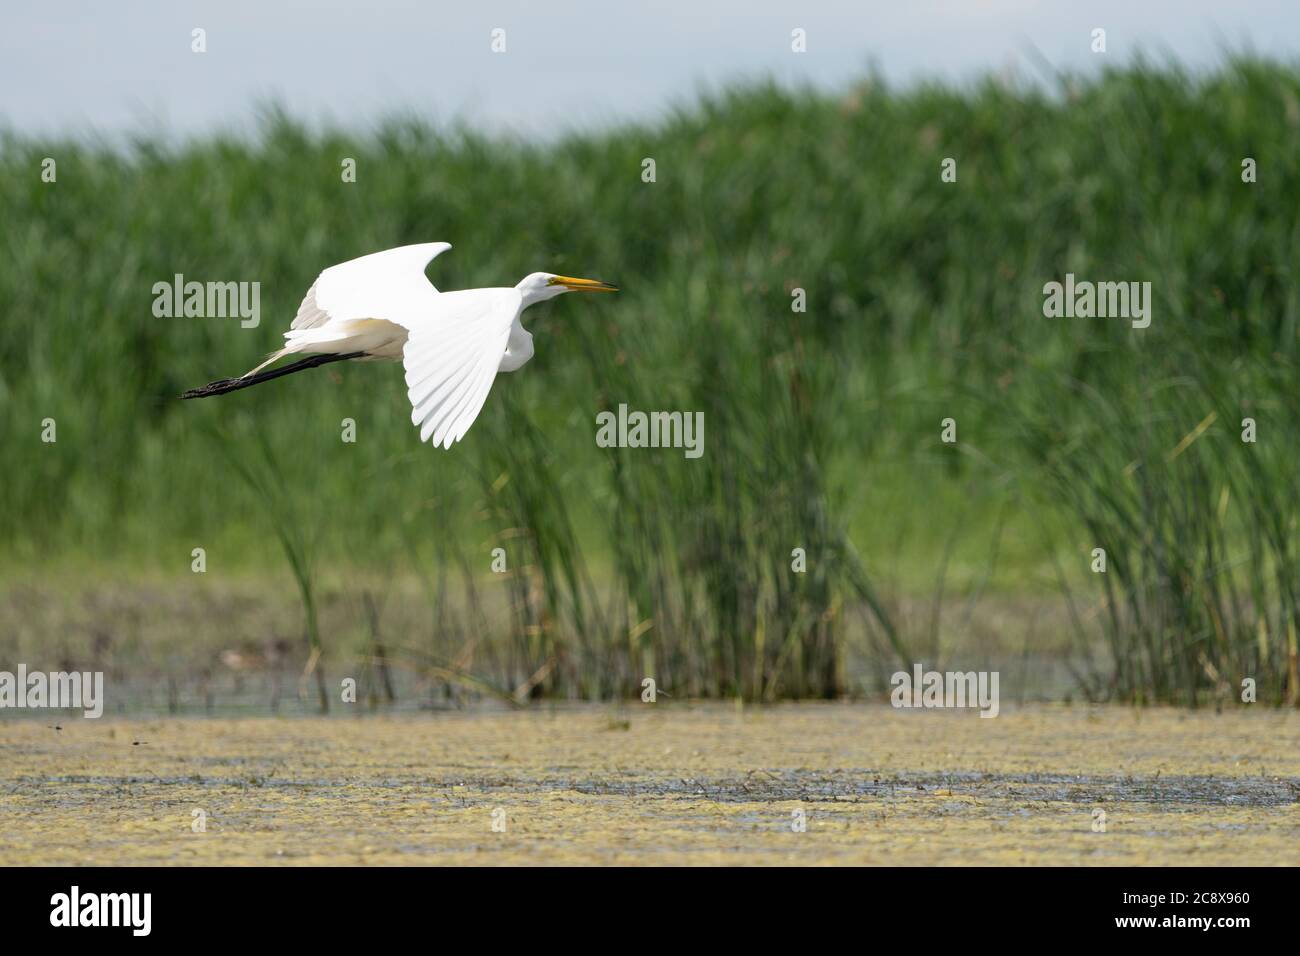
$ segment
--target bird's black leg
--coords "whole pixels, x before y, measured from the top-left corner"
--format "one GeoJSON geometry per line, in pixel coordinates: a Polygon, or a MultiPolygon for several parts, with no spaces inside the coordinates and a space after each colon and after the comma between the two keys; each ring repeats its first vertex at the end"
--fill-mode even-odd
{"type": "Polygon", "coordinates": [[[292,373],[330,363],[358,358],[364,356],[364,351],[344,354],[327,354],[315,355],[278,368],[239,378],[218,380],[201,387],[188,390],[181,395],[182,400],[223,394],[248,387],[292,373]]]}

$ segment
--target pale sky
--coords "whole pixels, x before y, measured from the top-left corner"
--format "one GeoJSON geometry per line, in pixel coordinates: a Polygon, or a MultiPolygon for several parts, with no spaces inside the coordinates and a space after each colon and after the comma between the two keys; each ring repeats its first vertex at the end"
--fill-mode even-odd
{"type": "Polygon", "coordinates": [[[1213,66],[1227,47],[1294,59],[1300,43],[1300,3],[1295,0],[806,0],[661,0],[654,2],[528,0],[448,3],[413,0],[227,0],[189,3],[178,0],[43,0],[34,4],[11,1],[0,7],[0,125],[31,133],[162,131],[183,135],[246,127],[254,103],[277,100],[299,116],[363,128],[388,112],[412,112],[434,121],[461,120],[482,128],[541,134],[656,116],[700,90],[745,77],[768,76],[835,89],[875,67],[892,83],[937,76],[956,80],[1011,68],[1037,75],[1025,52],[1033,46],[1057,68],[1084,71],[1129,60],[1137,50],[1174,56],[1193,67],[1213,66]],[[1107,53],[1093,54],[1090,33],[1096,26],[1107,30],[1107,53]],[[191,30],[206,29],[207,53],[191,53],[191,30]],[[791,53],[791,30],[807,32],[807,53],[791,53]],[[492,29],[505,29],[506,53],[491,52],[492,29]]]}

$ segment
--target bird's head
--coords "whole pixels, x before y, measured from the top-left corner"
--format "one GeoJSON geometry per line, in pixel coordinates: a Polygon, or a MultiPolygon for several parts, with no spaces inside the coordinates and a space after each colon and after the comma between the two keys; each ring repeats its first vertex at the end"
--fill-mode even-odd
{"type": "Polygon", "coordinates": [[[616,286],[597,280],[571,277],[542,272],[535,272],[524,278],[516,287],[522,294],[525,307],[537,303],[549,300],[567,292],[609,292],[618,291],[616,286]]]}

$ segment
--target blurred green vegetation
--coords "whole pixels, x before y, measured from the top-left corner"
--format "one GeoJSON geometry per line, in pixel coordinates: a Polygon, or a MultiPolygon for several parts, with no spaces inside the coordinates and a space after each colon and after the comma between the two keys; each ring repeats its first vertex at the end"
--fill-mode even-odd
{"type": "Polygon", "coordinates": [[[892,90],[873,77],[837,96],[756,84],[713,95],[664,120],[535,144],[395,119],[366,134],[310,130],[272,109],[255,139],[104,145],[7,135],[0,144],[0,508],[0,567],[138,568],[188,574],[195,546],[217,574],[280,569],[287,534],[304,596],[313,575],[411,575],[449,568],[486,573],[492,547],[506,547],[518,600],[512,680],[538,674],[537,691],[594,697],[634,692],[642,673],[670,673],[693,693],[756,697],[841,693],[845,633],[882,661],[906,660],[915,650],[879,590],[1060,594],[1109,609],[1079,621],[1081,681],[1094,694],[1185,700],[1255,674],[1272,700],[1295,694],[1297,374],[1300,70],[1241,58],[1204,77],[1148,64],[1043,88],[1001,84],[892,90]],[[399,368],[381,362],[334,366],[203,402],[179,402],[182,389],[247,370],[273,349],[319,269],[379,249],[435,239],[455,245],[429,269],[439,289],[512,284],[535,269],[617,281],[618,297],[568,297],[526,313],[538,354],[522,373],[499,376],[479,421],[450,453],[418,444],[399,368]],[[595,414],[623,401],[633,408],[705,411],[705,454],[597,448],[595,414]],[[1152,282],[1153,324],[1140,332],[1123,319],[1047,319],[1042,286],[1070,272],[1083,280],[1152,282]],[[235,318],[154,318],[152,286],[179,273],[188,279],[261,283],[261,326],[243,330],[235,318]],[[1108,548],[1109,578],[1088,574],[1092,548],[1108,548]],[[1259,444],[1240,443],[1238,421],[1258,418],[1259,444]],[[809,574],[788,573],[793,547],[808,549],[809,574]],[[1169,455],[1213,411],[1217,417],[1181,454],[1169,455]],[[958,443],[940,442],[942,419],[956,419],[958,443]],[[1242,183],[1242,158],[1258,161],[1258,182],[1242,183]],[[42,158],[57,160],[57,183],[41,182],[42,158]],[[940,181],[943,158],[957,159],[957,182],[940,181]],[[56,420],[58,443],[41,443],[43,419],[56,420]],[[342,419],[357,421],[356,444],[340,441],[342,419]],[[793,289],[807,290],[807,312],[791,311],[793,289]],[[345,157],[356,159],[357,182],[340,180],[345,157]],[[640,178],[645,157],[655,159],[656,182],[640,178]]]}

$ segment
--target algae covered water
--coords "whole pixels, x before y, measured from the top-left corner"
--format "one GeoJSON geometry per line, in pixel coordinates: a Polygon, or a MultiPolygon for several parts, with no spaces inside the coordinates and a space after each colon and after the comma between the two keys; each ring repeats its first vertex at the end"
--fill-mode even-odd
{"type": "Polygon", "coordinates": [[[1272,709],[1221,713],[1054,706],[1010,707],[991,721],[966,713],[908,711],[865,705],[689,706],[660,704],[382,717],[20,721],[0,722],[0,855],[10,864],[598,864],[1123,864],[1300,865],[1300,714],[1272,709]]]}

